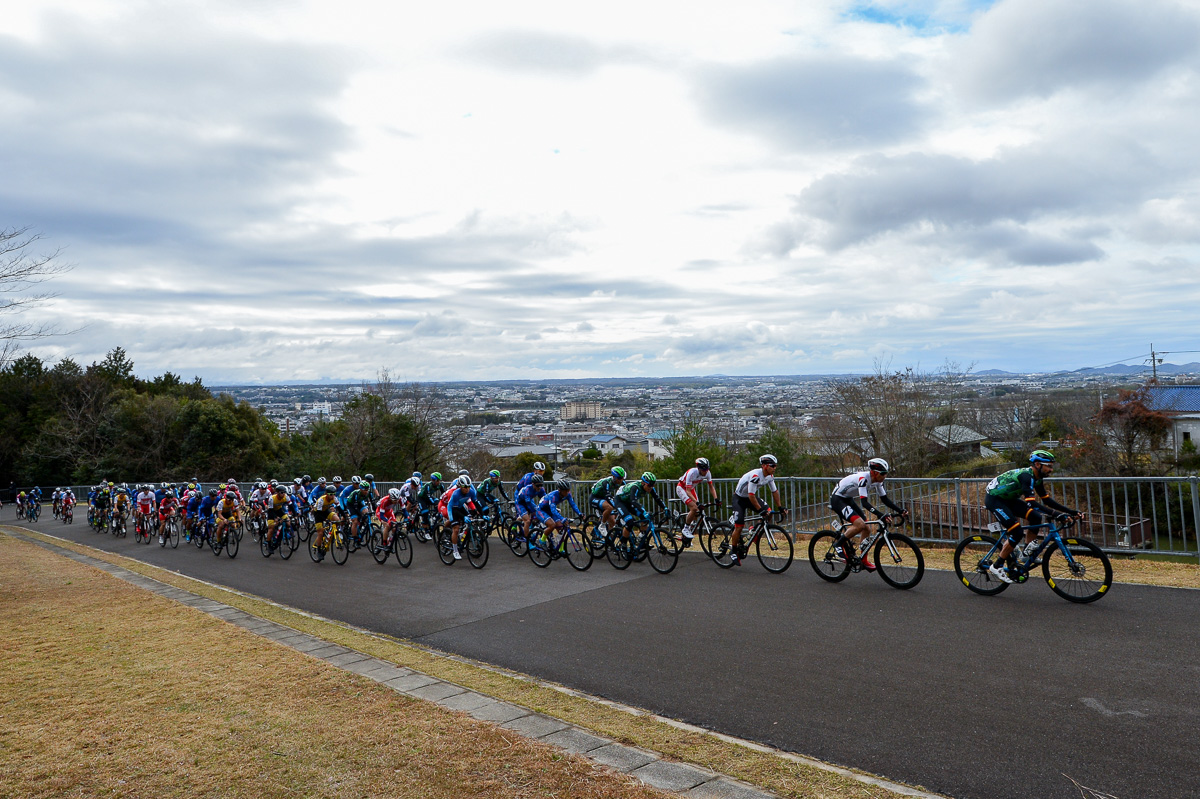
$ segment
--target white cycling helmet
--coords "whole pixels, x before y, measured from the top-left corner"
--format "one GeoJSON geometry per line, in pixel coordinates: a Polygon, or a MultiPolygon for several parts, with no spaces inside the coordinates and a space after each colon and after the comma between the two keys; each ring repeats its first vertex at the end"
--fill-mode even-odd
{"type": "Polygon", "coordinates": [[[881,458],[873,458],[868,461],[868,468],[873,471],[876,471],[882,474],[887,474],[889,470],[889,465],[887,461],[881,458]]]}
{"type": "Polygon", "coordinates": [[[401,499],[401,493],[399,488],[391,488],[388,492],[389,497],[394,501],[401,499]]]}
{"type": "Polygon", "coordinates": [[[540,471],[544,472],[546,468],[545,464],[541,461],[537,461],[533,466],[534,471],[540,471]]]}

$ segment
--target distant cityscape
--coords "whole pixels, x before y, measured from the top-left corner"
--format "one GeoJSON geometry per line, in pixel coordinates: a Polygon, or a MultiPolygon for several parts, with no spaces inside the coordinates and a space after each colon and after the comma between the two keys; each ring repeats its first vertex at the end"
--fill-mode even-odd
{"type": "MultiPolygon", "coordinates": [[[[422,383],[420,389],[435,400],[429,406],[434,424],[457,432],[456,439],[468,448],[488,449],[501,458],[528,451],[546,455],[547,459],[571,458],[590,448],[604,453],[633,449],[657,458],[669,454],[664,442],[689,421],[719,430],[732,441],[755,442],[773,417],[789,417],[802,425],[829,405],[832,381],[854,379],[862,375],[821,375],[736,377],[715,375],[699,377],[598,379],[422,383]]],[[[213,393],[225,393],[260,408],[286,435],[306,435],[316,422],[341,419],[346,403],[375,388],[371,383],[352,384],[211,386],[213,393]]],[[[1140,383],[1150,376],[1147,368],[1118,366],[1065,372],[1019,374],[993,370],[968,374],[962,387],[980,396],[1001,393],[1103,388],[1140,383]]],[[[1200,383],[1200,362],[1182,365],[1158,364],[1157,376],[1160,383],[1200,383]]]]}

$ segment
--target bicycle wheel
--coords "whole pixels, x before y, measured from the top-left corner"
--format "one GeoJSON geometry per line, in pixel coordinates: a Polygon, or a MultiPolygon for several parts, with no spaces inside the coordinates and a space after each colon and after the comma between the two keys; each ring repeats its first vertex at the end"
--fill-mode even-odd
{"type": "Polygon", "coordinates": [[[385,534],[381,527],[373,526],[368,544],[368,549],[378,564],[384,564],[391,553],[391,547],[384,544],[385,540],[385,534]]]}
{"type": "Polygon", "coordinates": [[[167,532],[167,537],[172,548],[178,548],[180,540],[180,525],[178,520],[172,519],[168,525],[167,532]]]}
{"type": "Polygon", "coordinates": [[[290,523],[281,531],[281,538],[279,546],[279,554],[281,559],[286,560],[290,558],[299,545],[297,533],[290,523]]]}
{"type": "Polygon", "coordinates": [[[908,589],[917,585],[923,577],[924,569],[924,560],[920,549],[915,542],[905,535],[890,532],[885,536],[880,536],[873,549],[874,561],[878,575],[890,586],[900,589],[908,589]]]}
{"type": "Polygon", "coordinates": [[[227,556],[232,559],[237,556],[240,545],[240,541],[239,537],[235,535],[226,534],[226,552],[227,556]]]}
{"type": "Polygon", "coordinates": [[[757,537],[755,545],[757,558],[764,568],[771,573],[781,573],[787,570],[793,562],[794,554],[794,546],[790,535],[779,525],[768,524],[763,532],[757,537]]]}
{"type": "Polygon", "coordinates": [[[954,554],[954,563],[955,573],[963,584],[971,591],[983,595],[995,595],[1006,589],[1010,585],[987,573],[988,569],[1000,548],[996,538],[979,534],[966,537],[957,544],[954,554]]]}
{"type": "Polygon", "coordinates": [[[611,530],[606,538],[606,555],[611,565],[618,570],[625,570],[633,561],[633,535],[624,536],[621,530],[611,530]]]}
{"type": "Polygon", "coordinates": [[[661,574],[668,574],[674,569],[678,561],[679,550],[677,542],[665,532],[657,530],[650,533],[645,545],[647,559],[654,570],[661,574]]]}
{"type": "Polygon", "coordinates": [[[297,533],[298,542],[306,543],[310,538],[314,529],[315,523],[310,513],[306,513],[303,517],[297,533]]]}
{"type": "Polygon", "coordinates": [[[444,565],[452,565],[456,562],[453,556],[453,548],[451,531],[447,529],[439,528],[435,542],[439,558],[444,565]]]}
{"type": "Polygon", "coordinates": [[[580,530],[570,529],[567,533],[562,544],[567,562],[577,571],[585,571],[591,567],[594,558],[588,539],[588,535],[580,530]]]}
{"type": "Polygon", "coordinates": [[[1107,554],[1089,540],[1066,537],[1063,541],[1074,563],[1069,562],[1061,546],[1054,546],[1043,553],[1043,574],[1050,588],[1061,597],[1074,603],[1087,603],[1095,601],[1105,595],[1111,586],[1113,577],[1111,564],[1107,554]]]}
{"type": "Polygon", "coordinates": [[[318,537],[315,530],[308,542],[308,549],[311,560],[316,563],[319,563],[323,556],[322,551],[324,547],[324,542],[322,542],[321,546],[318,546],[318,537]]]}
{"type": "Polygon", "coordinates": [[[821,530],[811,538],[809,544],[809,558],[810,564],[818,576],[829,582],[840,582],[848,576],[850,568],[849,561],[842,555],[838,553],[835,544],[839,537],[837,533],[827,530],[821,530]]]}
{"type": "Polygon", "coordinates": [[[528,550],[527,543],[521,525],[520,521],[514,521],[510,527],[508,537],[508,545],[513,554],[519,557],[524,557],[528,550]]]}
{"type": "Polygon", "coordinates": [[[264,558],[269,558],[274,551],[274,549],[270,541],[270,536],[264,535],[259,538],[260,551],[264,558]]]}
{"type": "Polygon", "coordinates": [[[349,548],[347,540],[347,534],[340,522],[334,525],[328,535],[332,536],[330,547],[331,554],[334,561],[337,565],[344,565],[348,558],[349,552],[349,548]]]}
{"type": "Polygon", "coordinates": [[[397,563],[402,567],[406,568],[411,564],[413,555],[413,548],[412,543],[407,533],[402,529],[397,528],[394,532],[393,549],[397,563]]]}
{"type": "Polygon", "coordinates": [[[727,522],[720,522],[699,534],[706,540],[701,546],[709,555],[713,562],[721,568],[729,568],[733,566],[732,553],[732,543],[733,525],[727,522]]]}
{"type": "Polygon", "coordinates": [[[540,568],[544,568],[548,566],[553,557],[551,551],[553,544],[553,535],[541,529],[532,539],[528,547],[528,554],[529,558],[534,564],[540,568]]]}
{"type": "Polygon", "coordinates": [[[471,530],[467,535],[466,549],[467,559],[474,568],[481,569],[486,565],[489,555],[489,548],[488,537],[484,535],[482,530],[471,530]]]}

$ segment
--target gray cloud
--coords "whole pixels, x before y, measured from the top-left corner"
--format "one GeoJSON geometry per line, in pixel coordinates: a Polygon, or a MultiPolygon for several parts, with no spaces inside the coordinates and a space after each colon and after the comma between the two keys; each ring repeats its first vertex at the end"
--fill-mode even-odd
{"type": "Polygon", "coordinates": [[[1195,12],[1169,0],[1133,3],[1122,0],[1091,0],[1084,4],[1067,0],[1009,0],[999,3],[982,16],[956,49],[955,77],[967,96],[989,101],[1006,100],[1028,95],[1046,96],[1071,87],[1120,86],[1144,80],[1181,59],[1194,55],[1200,40],[1200,27],[1195,12]]]}
{"type": "Polygon", "coordinates": [[[706,115],[717,124],[769,137],[784,147],[848,148],[895,142],[917,133],[930,113],[915,97],[925,84],[907,59],[873,60],[831,55],[824,57],[781,59],[744,66],[709,66],[696,75],[696,89],[706,115]]]}
{"type": "Polygon", "coordinates": [[[460,51],[468,57],[497,68],[576,77],[591,73],[608,64],[619,63],[650,63],[655,60],[645,52],[633,47],[601,47],[583,37],[526,30],[509,30],[488,34],[475,39],[464,46],[460,51]]]}

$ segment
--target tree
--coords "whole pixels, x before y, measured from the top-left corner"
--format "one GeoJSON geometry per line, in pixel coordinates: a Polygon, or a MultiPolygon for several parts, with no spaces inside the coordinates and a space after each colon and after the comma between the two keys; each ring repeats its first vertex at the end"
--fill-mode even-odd
{"type": "Polygon", "coordinates": [[[20,342],[47,337],[54,332],[52,326],[19,322],[16,318],[26,311],[52,297],[49,293],[33,292],[34,288],[54,276],[68,270],[69,266],[61,262],[59,249],[43,254],[34,254],[34,248],[41,237],[27,227],[0,229],[0,317],[0,369],[8,363],[20,342]]]}
{"type": "Polygon", "coordinates": [[[1072,454],[1076,466],[1100,474],[1114,472],[1123,476],[1141,476],[1160,471],[1161,452],[1171,428],[1170,416],[1149,407],[1149,391],[1151,383],[1132,390],[1119,390],[1117,397],[1104,403],[1086,427],[1076,427],[1072,434],[1077,441],[1072,454]]]}

